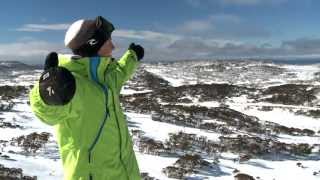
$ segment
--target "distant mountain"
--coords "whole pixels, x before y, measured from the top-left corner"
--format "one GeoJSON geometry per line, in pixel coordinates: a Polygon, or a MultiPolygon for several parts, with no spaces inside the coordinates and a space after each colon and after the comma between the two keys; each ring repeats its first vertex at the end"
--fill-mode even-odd
{"type": "Polygon", "coordinates": [[[0,69],[1,71],[16,70],[31,70],[38,69],[41,67],[38,65],[28,65],[18,61],[0,61],[0,69]]]}

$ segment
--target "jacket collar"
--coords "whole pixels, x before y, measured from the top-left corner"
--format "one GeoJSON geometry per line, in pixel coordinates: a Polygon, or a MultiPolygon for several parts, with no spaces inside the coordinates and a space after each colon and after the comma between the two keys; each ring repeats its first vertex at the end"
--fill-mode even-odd
{"type": "Polygon", "coordinates": [[[93,80],[99,83],[104,83],[104,74],[108,66],[112,60],[112,58],[110,57],[98,57],[100,56],[92,57],[84,57],[72,55],[59,54],[58,56],[59,62],[59,66],[65,67],[66,68],[73,73],[75,73],[86,78],[92,79],[93,80]]]}

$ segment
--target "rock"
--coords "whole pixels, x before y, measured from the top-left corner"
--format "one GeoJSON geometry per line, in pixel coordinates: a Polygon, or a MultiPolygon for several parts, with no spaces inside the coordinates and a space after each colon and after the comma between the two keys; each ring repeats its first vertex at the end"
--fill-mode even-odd
{"type": "Polygon", "coordinates": [[[255,180],[253,176],[243,173],[239,173],[235,175],[234,178],[236,180],[255,180]]]}
{"type": "Polygon", "coordinates": [[[0,128],[9,128],[16,129],[17,128],[22,129],[22,126],[8,122],[0,122],[0,128]]]}
{"type": "Polygon", "coordinates": [[[0,93],[1,99],[5,100],[9,100],[15,98],[16,98],[22,95],[27,95],[28,93],[28,88],[27,88],[24,86],[10,86],[6,85],[4,86],[0,86],[0,93]]]}
{"type": "Polygon", "coordinates": [[[0,112],[4,112],[11,111],[13,107],[15,104],[13,101],[9,100],[0,100],[0,112]]]}
{"type": "Polygon", "coordinates": [[[146,172],[143,172],[139,175],[141,175],[142,180],[159,180],[157,179],[148,175],[150,174],[146,172]]]}
{"type": "Polygon", "coordinates": [[[300,110],[294,113],[297,115],[303,115],[315,118],[320,118],[320,110],[310,110],[306,111],[300,110]]]}
{"type": "Polygon", "coordinates": [[[210,165],[211,164],[207,161],[203,160],[201,156],[196,154],[195,155],[185,154],[185,155],[180,157],[174,164],[175,167],[178,167],[183,168],[189,171],[193,171],[195,169],[200,169],[204,167],[209,167],[210,165]]]}
{"type": "Polygon", "coordinates": [[[137,145],[138,147],[140,152],[150,154],[156,155],[160,155],[161,152],[164,152],[164,146],[162,142],[160,141],[155,141],[154,139],[146,137],[142,137],[138,140],[137,145]]]}
{"type": "Polygon", "coordinates": [[[161,171],[169,178],[172,178],[181,179],[188,173],[189,173],[188,171],[182,168],[171,166],[169,166],[165,168],[161,171]]]}
{"type": "Polygon", "coordinates": [[[303,105],[306,103],[312,103],[312,101],[317,99],[317,98],[314,94],[314,92],[317,88],[308,89],[313,86],[306,85],[291,84],[287,84],[283,85],[270,87],[263,91],[262,95],[267,96],[271,96],[272,97],[264,98],[264,102],[265,101],[273,103],[279,103],[287,105],[303,105]]]}
{"type": "Polygon", "coordinates": [[[158,76],[152,73],[145,70],[144,67],[139,67],[132,79],[128,82],[127,86],[128,86],[132,89],[139,91],[140,90],[150,89],[154,90],[167,89],[169,86],[170,88],[169,82],[158,76]]]}
{"type": "Polygon", "coordinates": [[[234,169],[233,172],[233,174],[236,174],[240,172],[238,169],[234,169]]]}
{"type": "Polygon", "coordinates": [[[31,152],[35,153],[37,151],[47,143],[49,139],[50,135],[49,133],[45,132],[43,132],[39,134],[35,132],[25,136],[21,136],[12,139],[12,144],[15,145],[23,147],[24,151],[27,153],[31,153],[31,152]]]}
{"type": "Polygon", "coordinates": [[[24,176],[23,174],[23,170],[20,168],[7,168],[0,164],[0,179],[7,180],[37,180],[37,177],[35,176],[32,177],[28,176],[24,176]]]}

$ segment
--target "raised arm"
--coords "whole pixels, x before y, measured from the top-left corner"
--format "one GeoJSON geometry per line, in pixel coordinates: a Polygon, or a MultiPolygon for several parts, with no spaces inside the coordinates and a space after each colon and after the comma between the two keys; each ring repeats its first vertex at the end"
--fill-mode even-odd
{"type": "Polygon", "coordinates": [[[110,68],[106,73],[106,81],[110,83],[115,83],[115,88],[116,86],[117,91],[120,91],[123,84],[131,78],[138,66],[140,60],[143,58],[144,54],[144,50],[140,45],[136,45],[132,43],[129,47],[127,51],[118,61],[113,63],[110,68]]]}
{"type": "Polygon", "coordinates": [[[39,80],[32,89],[30,93],[30,104],[33,111],[38,118],[45,123],[49,125],[55,125],[59,123],[63,118],[65,116],[69,113],[70,101],[73,97],[75,93],[75,84],[76,84],[74,76],[67,69],[62,67],[58,67],[58,59],[57,55],[54,51],[47,56],[44,71],[39,80]]]}

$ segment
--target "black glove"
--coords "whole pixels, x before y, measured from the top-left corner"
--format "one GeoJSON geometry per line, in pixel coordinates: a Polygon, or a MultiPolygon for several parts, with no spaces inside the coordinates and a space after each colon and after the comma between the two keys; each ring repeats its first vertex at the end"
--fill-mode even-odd
{"type": "Polygon", "coordinates": [[[75,84],[75,80],[71,72],[65,68],[63,67],[58,67],[58,57],[57,53],[53,52],[51,52],[51,53],[47,55],[45,62],[44,71],[41,76],[39,82],[39,89],[40,95],[42,99],[46,104],[51,105],[64,105],[68,103],[72,98],[74,95],[76,86],[75,84]]]}
{"type": "Polygon", "coordinates": [[[48,69],[57,67],[58,65],[58,54],[56,52],[52,52],[48,54],[45,61],[44,70],[48,70],[48,69]]]}
{"type": "Polygon", "coordinates": [[[144,48],[143,47],[139,45],[135,45],[134,43],[131,43],[128,49],[130,49],[134,51],[135,51],[135,52],[137,56],[139,61],[144,57],[144,48]]]}

